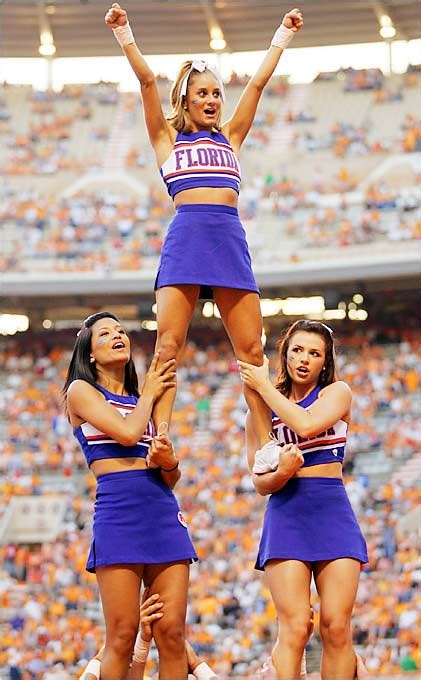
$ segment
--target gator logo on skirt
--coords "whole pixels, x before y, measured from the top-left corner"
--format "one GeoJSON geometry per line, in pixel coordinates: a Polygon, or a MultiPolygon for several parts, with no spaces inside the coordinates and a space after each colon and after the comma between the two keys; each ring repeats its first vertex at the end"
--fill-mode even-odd
{"type": "Polygon", "coordinates": [[[180,523],[183,527],[187,528],[187,524],[185,519],[180,510],[177,515],[177,518],[180,523]]]}

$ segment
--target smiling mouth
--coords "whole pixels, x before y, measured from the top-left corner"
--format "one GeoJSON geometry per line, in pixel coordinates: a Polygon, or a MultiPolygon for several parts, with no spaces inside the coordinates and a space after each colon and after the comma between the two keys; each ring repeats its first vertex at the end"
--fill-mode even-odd
{"type": "Polygon", "coordinates": [[[124,349],[125,347],[124,343],[120,341],[118,341],[112,345],[112,349],[124,349]]]}

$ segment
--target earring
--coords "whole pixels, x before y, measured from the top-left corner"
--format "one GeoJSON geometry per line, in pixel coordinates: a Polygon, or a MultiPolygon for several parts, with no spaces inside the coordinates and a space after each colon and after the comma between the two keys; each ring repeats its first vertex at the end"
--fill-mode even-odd
{"type": "Polygon", "coordinates": [[[183,109],[187,111],[187,106],[182,107],[185,108],[183,109]]]}
{"type": "Polygon", "coordinates": [[[94,363],[95,361],[95,359],[92,355],[90,358],[90,363],[94,363]]]}

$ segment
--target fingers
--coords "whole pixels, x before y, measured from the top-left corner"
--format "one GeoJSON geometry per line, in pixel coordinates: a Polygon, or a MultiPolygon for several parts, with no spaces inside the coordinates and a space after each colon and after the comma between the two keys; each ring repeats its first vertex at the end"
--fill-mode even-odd
{"type": "Polygon", "coordinates": [[[303,21],[303,17],[301,12],[298,8],[294,8],[287,13],[284,18],[283,23],[285,22],[286,27],[294,31],[295,32],[299,30],[303,26],[304,22],[303,21]]]}
{"type": "Polygon", "coordinates": [[[176,361],[175,359],[171,359],[161,365],[158,372],[161,376],[163,375],[176,365],[176,361]]]}
{"type": "Polygon", "coordinates": [[[158,365],[160,354],[158,350],[154,355],[150,365],[149,371],[155,371],[158,365]]]}
{"type": "Polygon", "coordinates": [[[240,369],[245,369],[254,367],[253,366],[253,365],[243,361],[237,360],[237,365],[238,365],[240,369]]]}
{"type": "Polygon", "coordinates": [[[143,606],[144,608],[140,610],[141,622],[142,624],[146,624],[151,622],[156,619],[161,617],[164,614],[161,610],[163,606],[163,602],[156,601],[146,607],[147,601],[143,606]]]}

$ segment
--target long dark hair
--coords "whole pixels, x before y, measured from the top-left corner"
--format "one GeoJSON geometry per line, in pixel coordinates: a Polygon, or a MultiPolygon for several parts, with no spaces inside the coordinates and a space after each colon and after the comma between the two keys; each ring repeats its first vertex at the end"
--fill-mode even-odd
{"type": "Polygon", "coordinates": [[[288,397],[290,396],[292,387],[292,380],[288,372],[287,365],[287,354],[291,339],[294,334],[299,331],[314,333],[323,338],[325,345],[325,365],[318,378],[318,385],[324,387],[336,381],[337,380],[336,355],[333,337],[333,332],[326,324],[313,320],[298,320],[286,329],[281,336],[276,344],[278,352],[278,371],[275,386],[281,393],[288,397]]]}
{"type": "MultiPolygon", "coordinates": [[[[91,350],[92,326],[99,320],[105,318],[110,318],[120,323],[119,319],[113,314],[107,311],[104,311],[93,314],[83,321],[82,328],[78,333],[62,393],[64,400],[66,399],[68,388],[73,381],[79,379],[87,382],[97,388],[98,373],[95,364],[90,362],[91,350]]],[[[129,395],[139,396],[138,380],[133,360],[131,356],[125,367],[124,387],[129,395]]]]}

